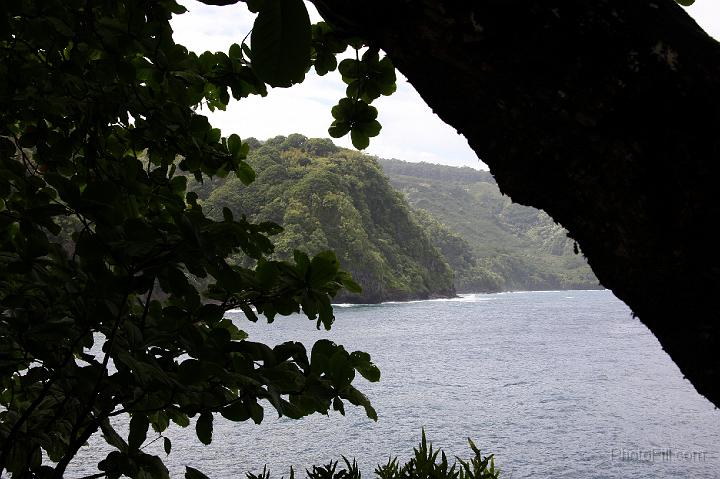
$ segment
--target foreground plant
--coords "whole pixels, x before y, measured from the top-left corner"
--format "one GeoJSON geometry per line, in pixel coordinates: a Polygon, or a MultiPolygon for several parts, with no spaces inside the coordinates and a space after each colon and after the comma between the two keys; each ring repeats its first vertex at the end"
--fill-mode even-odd
{"type": "MultiPolygon", "coordinates": [[[[386,464],[377,466],[373,474],[379,479],[498,479],[500,475],[500,470],[495,468],[493,455],[483,456],[472,440],[467,439],[474,456],[466,461],[456,456],[457,461],[450,464],[444,451],[440,449],[434,450],[432,444],[427,441],[424,429],[421,442],[413,451],[413,455],[406,463],[401,465],[396,457],[388,460],[386,464]]],[[[307,479],[361,479],[361,473],[355,460],[351,462],[343,455],[343,465],[338,466],[338,461],[333,461],[319,466],[315,465],[306,470],[307,479]]],[[[247,479],[270,479],[270,473],[266,466],[260,474],[247,473],[247,479]]],[[[289,478],[295,479],[294,470],[291,466],[289,478]]]]}
{"type": "MultiPolygon", "coordinates": [[[[172,0],[128,0],[124,1],[46,0],[7,3],[0,13],[0,229],[0,475],[61,478],[80,448],[96,435],[115,448],[98,466],[106,477],[169,477],[161,458],[142,452],[143,444],[161,437],[171,421],[185,428],[193,421],[198,440],[211,443],[214,413],[235,421],[261,421],[268,403],[280,415],[297,418],[316,412],[344,411],[345,401],[364,407],[369,417],[377,417],[367,398],[351,384],[357,372],[373,382],[380,376],[367,353],[349,351],[327,340],[316,342],[309,355],[302,343],[291,342],[272,347],[251,341],[224,313],[240,308],[251,321],[299,312],[329,329],[334,319],[330,301],[340,288],[359,289],[329,251],[311,258],[297,251],[291,263],[265,260],[274,249],[269,237],[280,229],[272,223],[253,224],[224,210],[222,222],[206,217],[195,194],[186,192],[188,174],[199,180],[233,173],[247,185],[255,176],[245,159],[248,147],[236,134],[224,139],[195,108],[199,105],[222,108],[229,100],[229,91],[237,98],[265,91],[265,86],[236,52],[195,55],[173,42],[168,18],[184,9],[172,0]],[[226,258],[243,253],[257,262],[253,270],[231,264],[226,258]],[[110,420],[119,415],[129,419],[129,434],[122,438],[110,420]]],[[[168,438],[162,438],[167,454],[173,446],[168,438]]]]}

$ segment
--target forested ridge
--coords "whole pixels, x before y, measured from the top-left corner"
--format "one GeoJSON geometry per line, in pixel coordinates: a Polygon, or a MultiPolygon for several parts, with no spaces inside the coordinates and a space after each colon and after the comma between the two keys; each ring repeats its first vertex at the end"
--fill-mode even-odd
{"type": "Polygon", "coordinates": [[[207,215],[221,218],[224,206],[237,215],[246,214],[252,222],[271,221],[283,226],[283,232],[274,238],[276,258],[288,259],[296,248],[314,254],[330,249],[336,252],[341,263],[364,289],[361,294],[343,292],[336,301],[371,302],[453,296],[455,292],[489,292],[513,290],[592,288],[599,285],[581,255],[575,254],[565,231],[541,211],[514,204],[500,193],[489,173],[472,169],[379,159],[335,146],[329,139],[309,139],[295,133],[289,137],[279,136],[263,142],[250,140],[248,161],[257,173],[256,181],[248,186],[233,178],[195,186],[207,215]]]}
{"type": "Polygon", "coordinates": [[[256,181],[247,187],[233,177],[221,183],[205,185],[197,190],[207,215],[220,217],[225,206],[237,215],[246,214],[251,221],[271,221],[283,226],[283,232],[274,238],[277,259],[291,258],[296,248],[313,254],[334,249],[341,264],[363,288],[362,295],[343,291],[335,301],[376,302],[454,296],[453,274],[413,215],[401,194],[392,189],[377,162],[372,158],[356,152],[336,147],[330,140],[306,138],[300,135],[280,136],[262,143],[250,141],[251,151],[248,160],[257,173],[256,181]]]}
{"type": "Polygon", "coordinates": [[[424,163],[413,163],[396,160],[377,159],[393,185],[403,193],[423,224],[432,231],[431,237],[455,271],[455,285],[458,292],[565,289],[589,289],[601,287],[584,258],[575,248],[574,242],[567,237],[567,232],[543,211],[514,203],[500,191],[491,174],[485,171],[424,163]],[[452,240],[432,222],[440,222],[442,227],[454,235],[452,240]]]}

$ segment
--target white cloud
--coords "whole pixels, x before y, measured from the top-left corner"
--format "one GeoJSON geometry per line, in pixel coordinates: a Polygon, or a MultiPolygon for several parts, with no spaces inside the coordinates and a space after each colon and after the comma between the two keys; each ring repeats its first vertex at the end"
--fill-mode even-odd
{"type": "MultiPolygon", "coordinates": [[[[312,71],[303,83],[288,89],[271,89],[265,98],[255,97],[231,102],[226,111],[206,112],[214,126],[221,128],[225,136],[235,132],[244,138],[252,136],[261,139],[293,133],[300,133],[309,137],[328,137],[327,130],[332,121],[330,109],[344,94],[345,87],[336,71],[320,78],[312,71]]],[[[398,78],[398,91],[389,97],[382,97],[375,102],[383,128],[379,136],[372,139],[368,153],[382,157],[487,169],[467,144],[466,140],[451,127],[439,119],[404,78],[398,78]]],[[[181,0],[190,12],[173,18],[175,40],[195,52],[227,50],[232,43],[240,43],[251,29],[254,15],[248,12],[244,4],[221,7],[208,6],[192,0],[181,0]]],[[[720,38],[720,3],[716,0],[698,0],[688,11],[706,31],[716,38],[720,38]]],[[[341,146],[352,147],[348,137],[334,141],[341,146]]],[[[320,18],[311,7],[311,17],[315,22],[320,18]]]]}
{"type": "Polygon", "coordinates": [[[686,10],[695,20],[708,34],[716,39],[720,40],[720,3],[716,0],[697,0],[694,4],[689,7],[686,7],[686,10]]]}
{"type": "Polygon", "coordinates": [[[182,0],[179,2],[189,9],[187,13],[175,16],[172,20],[173,36],[176,42],[186,46],[189,50],[199,53],[206,51],[227,51],[231,43],[241,43],[243,39],[251,30],[254,18],[243,3],[220,7],[206,5],[196,1],[182,0]]]}
{"type": "MultiPolygon", "coordinates": [[[[271,89],[266,98],[254,97],[231,102],[226,111],[204,112],[210,119],[212,124],[222,130],[224,135],[236,133],[245,138],[252,136],[260,139],[293,133],[300,133],[309,137],[328,137],[327,129],[332,122],[331,109],[344,94],[345,85],[335,71],[321,78],[311,71],[303,83],[288,89],[271,89]]],[[[398,82],[398,91],[389,97],[384,97],[375,101],[383,128],[380,136],[373,138],[367,153],[382,157],[403,159],[409,161],[424,161],[487,169],[467,144],[466,140],[438,118],[404,79],[398,82]]],[[[208,6],[191,0],[182,0],[189,12],[175,17],[172,22],[175,40],[194,52],[227,50],[232,43],[240,43],[251,29],[254,17],[242,3],[233,6],[219,7],[208,6]]],[[[342,146],[353,147],[347,137],[333,141],[342,146]]],[[[315,11],[311,10],[311,17],[315,22],[320,18],[315,11]]]]}

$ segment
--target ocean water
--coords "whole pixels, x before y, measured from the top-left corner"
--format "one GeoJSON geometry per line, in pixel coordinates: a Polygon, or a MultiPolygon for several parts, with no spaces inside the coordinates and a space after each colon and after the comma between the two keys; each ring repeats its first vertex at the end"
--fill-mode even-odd
{"type": "MultiPolygon", "coordinates": [[[[259,472],[266,464],[275,478],[287,477],[291,464],[298,470],[345,456],[356,458],[365,477],[372,477],[373,468],[391,456],[406,460],[419,440],[422,427],[436,447],[441,447],[451,456],[469,457],[468,437],[485,453],[492,453],[506,478],[720,478],[720,412],[694,390],[645,326],[632,316],[628,308],[608,291],[563,291],[466,295],[456,299],[336,307],[336,322],[331,332],[317,331],[313,323],[299,316],[279,318],[272,325],[248,323],[240,313],[234,316],[252,339],[273,345],[288,340],[302,340],[309,349],[315,340],[327,337],[351,350],[368,351],[382,371],[382,381],[373,385],[359,378],[356,383],[370,397],[379,415],[378,423],[367,419],[361,409],[346,405],[347,414],[316,415],[297,421],[277,417],[268,405],[264,424],[232,423],[216,417],[213,444],[204,447],[195,437],[193,428],[170,427],[173,452],[165,459],[173,477],[183,477],[185,464],[194,466],[213,478],[244,477],[247,471],[259,472]]],[[[95,472],[96,463],[109,451],[94,439],[75,460],[66,477],[77,477],[95,472]]],[[[145,449],[165,457],[161,440],[145,449]]]]}

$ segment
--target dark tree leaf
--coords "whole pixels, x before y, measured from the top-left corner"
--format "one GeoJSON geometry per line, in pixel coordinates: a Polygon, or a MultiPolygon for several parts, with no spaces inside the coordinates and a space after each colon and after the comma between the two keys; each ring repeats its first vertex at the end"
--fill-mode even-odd
{"type": "Polygon", "coordinates": [[[202,412],[199,417],[196,424],[196,433],[198,438],[203,444],[208,445],[212,442],[213,424],[213,417],[212,413],[208,412],[202,412]]]}
{"type": "Polygon", "coordinates": [[[185,479],[210,479],[209,477],[204,474],[200,471],[192,467],[188,466],[186,466],[186,468],[185,479]]]}
{"type": "Polygon", "coordinates": [[[252,66],[259,77],[268,84],[275,87],[287,87],[303,80],[305,72],[310,63],[311,39],[311,26],[309,16],[302,0],[264,0],[254,24],[251,36],[251,46],[253,55],[252,66]]]}
{"type": "Polygon", "coordinates": [[[147,416],[142,413],[135,413],[130,420],[128,442],[129,450],[138,450],[147,438],[147,432],[150,424],[147,416]]]}

